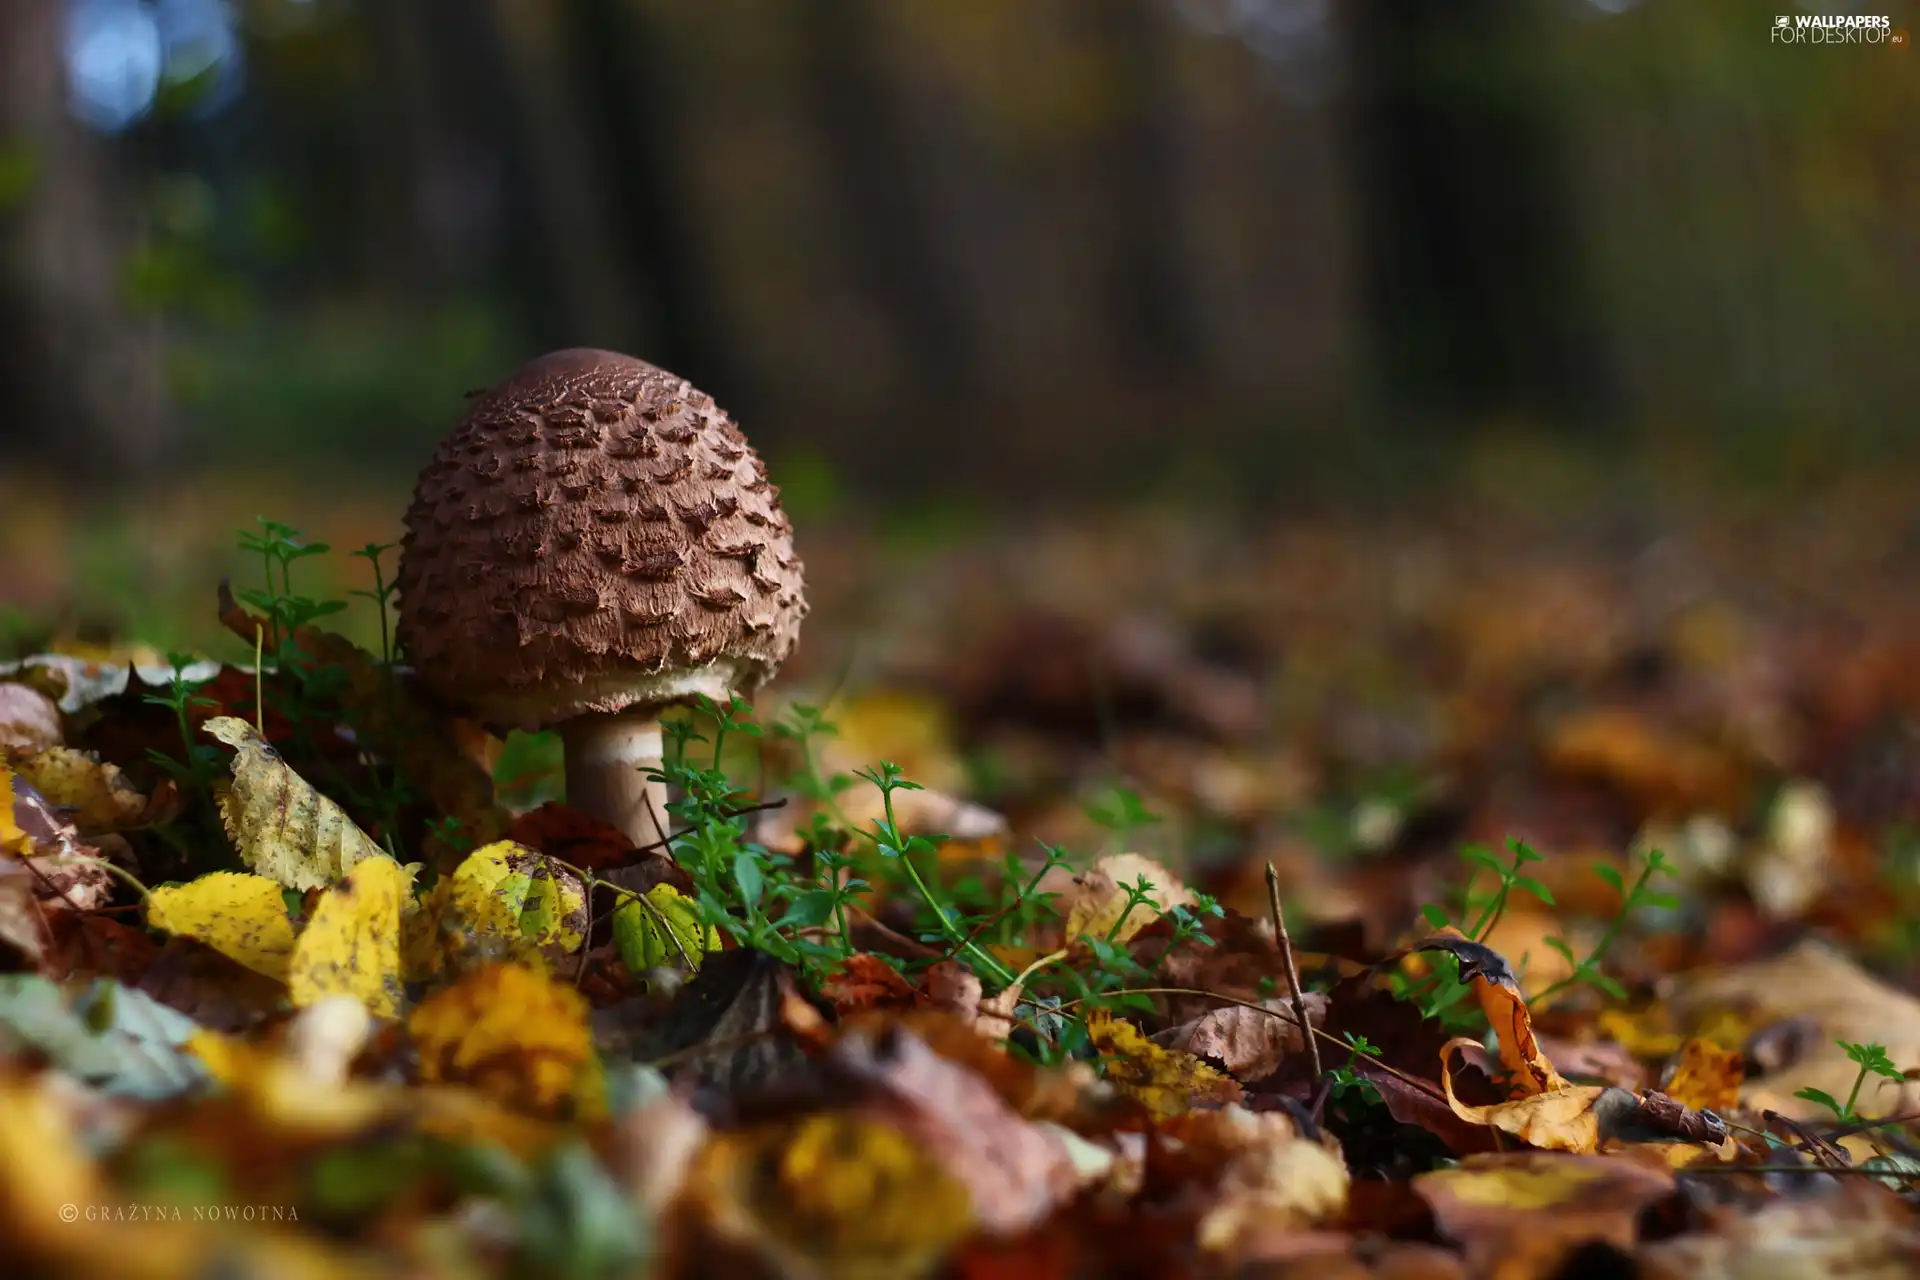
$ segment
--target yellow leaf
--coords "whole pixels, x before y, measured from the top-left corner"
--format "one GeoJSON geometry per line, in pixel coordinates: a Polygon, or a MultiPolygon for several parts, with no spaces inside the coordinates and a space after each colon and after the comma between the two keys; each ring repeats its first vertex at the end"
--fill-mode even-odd
{"type": "Polygon", "coordinates": [[[421,1002],[408,1021],[418,1048],[422,1078],[430,1083],[465,1083],[509,1105],[540,1115],[584,1117],[598,1114],[604,1104],[588,1021],[588,1004],[577,991],[523,965],[493,964],[476,970],[421,1002]]]}
{"type": "Polygon", "coordinates": [[[1541,1149],[1596,1154],[1601,1141],[1600,1118],[1596,1107],[1604,1094],[1625,1092],[1603,1086],[1568,1086],[1488,1106],[1468,1106],[1457,1101],[1452,1085],[1450,1064],[1453,1051],[1460,1046],[1480,1046],[1478,1041],[1461,1036],[1450,1041],[1442,1048],[1442,1083],[1449,1105],[1457,1116],[1471,1123],[1497,1128],[1541,1149]]]}
{"type": "Polygon", "coordinates": [[[637,973],[653,967],[698,968],[705,954],[721,947],[718,931],[702,923],[699,906],[669,884],[661,883],[645,894],[646,904],[629,899],[615,911],[612,930],[620,955],[630,971],[637,973]]]}
{"type": "Polygon", "coordinates": [[[695,1158],[684,1192],[690,1209],[722,1237],[754,1245],[763,1256],[796,1259],[794,1273],[873,1278],[923,1275],[977,1226],[968,1191],[930,1147],[879,1119],[832,1111],[788,1122],[766,1123],[714,1137],[695,1158]]]}
{"type": "Polygon", "coordinates": [[[149,926],[200,941],[256,972],[285,982],[295,940],[280,886],[265,877],[233,872],[217,872],[202,876],[186,885],[156,888],[145,901],[149,926]]]}
{"type": "Polygon", "coordinates": [[[13,770],[34,786],[52,806],[72,811],[72,822],[83,835],[96,834],[140,824],[148,802],[116,765],[101,762],[88,753],[64,747],[56,747],[13,758],[13,770]]]}
{"type": "Polygon", "coordinates": [[[33,839],[21,828],[15,814],[15,796],[12,771],[4,761],[0,761],[0,855],[23,856],[32,853],[33,839]]]}
{"type": "Polygon", "coordinates": [[[464,971],[484,963],[510,961],[544,967],[549,960],[577,951],[584,942],[588,919],[585,891],[577,876],[530,849],[511,841],[497,841],[468,855],[454,873],[440,881],[421,910],[407,921],[406,966],[409,977],[426,978],[449,970],[464,971]]]}
{"type": "Polygon", "coordinates": [[[1134,1025],[1114,1019],[1108,1011],[1098,1010],[1087,1016],[1088,1034],[1106,1072],[1107,1078],[1119,1091],[1139,1101],[1157,1117],[1171,1117],[1187,1112],[1195,1102],[1223,1103],[1237,1101],[1243,1096],[1239,1085],[1193,1055],[1161,1047],[1146,1039],[1134,1025]]]}
{"type": "Polygon", "coordinates": [[[1739,1091],[1744,1078],[1744,1054],[1717,1046],[1704,1039],[1694,1038],[1688,1040],[1682,1049],[1678,1068],[1663,1092],[1684,1106],[1696,1110],[1727,1111],[1739,1106],[1739,1091]]]}
{"type": "Polygon", "coordinates": [[[289,965],[288,980],[294,1004],[302,1008],[334,994],[352,994],[377,1016],[396,1017],[401,1004],[400,931],[403,906],[409,896],[411,872],[383,854],[358,863],[344,881],[324,892],[307,927],[297,938],[289,965]]]}
{"type": "Polygon", "coordinates": [[[358,828],[337,805],[296,774],[247,722],[234,717],[215,717],[205,723],[206,732],[237,749],[232,764],[233,780],[220,794],[219,807],[226,832],[243,859],[257,871],[283,885],[301,890],[332,884],[365,859],[384,856],[384,851],[358,828]]]}
{"type": "Polygon", "coordinates": [[[1073,879],[1063,898],[1068,912],[1066,931],[1069,938],[1088,937],[1126,942],[1173,907],[1188,905],[1193,901],[1190,891],[1170,872],[1156,862],[1139,854],[1126,853],[1099,858],[1090,869],[1073,879]],[[1129,909],[1130,889],[1143,880],[1152,886],[1146,898],[1129,909]]]}

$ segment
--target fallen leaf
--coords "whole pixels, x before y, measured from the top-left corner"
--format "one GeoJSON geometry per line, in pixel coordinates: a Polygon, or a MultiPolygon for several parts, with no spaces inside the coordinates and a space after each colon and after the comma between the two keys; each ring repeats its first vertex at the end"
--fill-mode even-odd
{"type": "Polygon", "coordinates": [[[88,753],[64,747],[55,747],[27,755],[15,755],[10,762],[15,773],[29,782],[53,805],[66,812],[81,835],[95,835],[141,824],[146,819],[148,801],[116,765],[102,762],[88,753]]]}
{"type": "Polygon", "coordinates": [[[604,1104],[588,1021],[588,1005],[579,993],[526,966],[496,963],[476,970],[425,999],[408,1018],[408,1028],[419,1050],[422,1077],[429,1082],[471,1085],[502,1103],[542,1116],[583,1118],[599,1114],[604,1104]]]}
{"type": "Polygon", "coordinates": [[[1431,1206],[1440,1232],[1464,1247],[1472,1273],[1496,1278],[1558,1275],[1567,1256],[1578,1247],[1598,1242],[1628,1253],[1638,1244],[1640,1213],[1674,1193],[1674,1177],[1665,1170],[1617,1158],[1526,1152],[1468,1157],[1457,1167],[1419,1175],[1413,1181],[1414,1190],[1431,1206]]]}
{"type": "Polygon", "coordinates": [[[1601,1117],[1597,1110],[1605,1099],[1607,1108],[1631,1107],[1634,1097],[1626,1091],[1602,1086],[1565,1086],[1549,1092],[1537,1093],[1490,1106],[1466,1106],[1455,1097],[1449,1060],[1453,1051],[1461,1047],[1478,1048],[1478,1042],[1467,1038],[1455,1038],[1442,1049],[1442,1083],[1449,1104],[1456,1115],[1469,1123],[1492,1126],[1542,1149],[1591,1154],[1598,1150],[1602,1135],[1601,1117]]]}
{"type": "Polygon", "coordinates": [[[217,871],[180,886],[163,886],[152,891],[146,901],[148,926],[201,941],[258,973],[285,982],[295,943],[294,932],[279,885],[263,876],[217,871]]]}
{"type": "Polygon", "coordinates": [[[225,830],[244,861],[258,872],[287,887],[303,890],[333,884],[364,860],[386,857],[385,852],[359,829],[335,803],[298,776],[247,722],[231,717],[216,717],[205,722],[205,732],[235,748],[231,782],[219,792],[219,808],[225,830]]]}
{"type": "Polygon", "coordinates": [[[1147,1039],[1133,1024],[1115,1019],[1107,1010],[1096,1010],[1087,1016],[1088,1038],[1098,1053],[1108,1080],[1122,1093],[1138,1101],[1157,1117],[1181,1116],[1197,1104],[1238,1102],[1243,1094],[1238,1083],[1190,1054],[1160,1047],[1147,1039]]]}
{"type": "Polygon", "coordinates": [[[1531,1016],[1511,966],[1499,953],[1448,926],[1409,948],[1410,952],[1441,950],[1457,957],[1461,978],[1469,985],[1498,1037],[1501,1060],[1512,1077],[1512,1087],[1523,1096],[1561,1090],[1567,1083],[1542,1053],[1532,1029],[1531,1016]]]}
{"type": "Polygon", "coordinates": [[[0,685],[0,751],[38,751],[62,745],[65,736],[58,705],[44,693],[25,684],[8,682],[0,685]]]}
{"type": "Polygon", "coordinates": [[[1065,911],[1067,938],[1091,937],[1125,943],[1173,907],[1192,904],[1192,893],[1170,872],[1152,860],[1137,854],[1125,853],[1100,858],[1089,869],[1060,884],[1064,871],[1042,879],[1039,890],[1061,892],[1055,905],[1065,911]],[[1129,910],[1129,888],[1135,888],[1143,880],[1152,887],[1147,897],[1129,910]]]}
{"type": "Polygon", "coordinates": [[[1727,1111],[1739,1106],[1739,1091],[1744,1075],[1743,1055],[1717,1046],[1703,1039],[1692,1038],[1683,1046],[1675,1073],[1662,1091],[1683,1105],[1696,1110],[1727,1111]]]}
{"type": "Polygon", "coordinates": [[[406,920],[404,950],[407,977],[418,980],[501,961],[546,965],[578,951],[585,941],[588,925],[586,892],[577,875],[534,851],[508,841],[497,841],[467,855],[451,875],[442,877],[419,908],[406,920]]]}
{"type": "Polygon", "coordinates": [[[934,1156],[942,1169],[967,1188],[973,1218],[987,1231],[1004,1234],[1035,1225],[1074,1192],[1080,1180],[1063,1138],[1020,1117],[980,1075],[938,1054],[909,1030],[850,1027],[829,1048],[825,1059],[834,1072],[879,1092],[898,1108],[887,1117],[934,1156]]]}
{"type": "MultiPolygon", "coordinates": [[[[1304,1038],[1296,1025],[1291,999],[1279,998],[1263,1001],[1259,1009],[1238,1005],[1223,1007],[1153,1036],[1154,1042],[1218,1062],[1242,1084],[1252,1084],[1274,1074],[1287,1059],[1304,1051],[1304,1038]]],[[[1323,1025],[1327,1010],[1327,998],[1319,993],[1303,993],[1309,1026],[1323,1025]]]]}
{"type": "Polygon", "coordinates": [[[29,1048],[72,1077],[107,1095],[152,1101],[176,1097],[197,1087],[206,1079],[196,1063],[182,1051],[199,1029],[191,1020],[139,992],[102,978],[71,995],[40,975],[0,975],[0,1049],[12,1055],[29,1048]]]}
{"type": "Polygon", "coordinates": [[[1215,1254],[1242,1255],[1270,1233],[1295,1232],[1337,1220],[1347,1207],[1351,1179],[1337,1146],[1307,1139],[1284,1112],[1251,1112],[1236,1105],[1194,1114],[1184,1119],[1178,1131],[1181,1141],[1200,1146],[1206,1160],[1219,1170],[1219,1181],[1205,1192],[1207,1207],[1195,1229],[1199,1247],[1215,1254]]]}
{"type": "Polygon", "coordinates": [[[400,939],[403,906],[409,899],[412,873],[381,853],[359,862],[342,882],[325,891],[304,930],[298,935],[288,967],[288,985],[295,1006],[306,1006],[340,993],[356,996],[378,1017],[396,1017],[402,1004],[400,939]]]}
{"type": "Polygon", "coordinates": [[[864,952],[851,955],[827,977],[820,992],[841,1016],[875,1009],[904,1009],[914,1006],[916,996],[915,989],[896,969],[879,956],[864,952]]]}
{"type": "Polygon", "coordinates": [[[830,1111],[719,1135],[702,1151],[689,1175],[686,1196],[691,1215],[712,1242],[707,1264],[717,1275],[771,1269],[777,1274],[834,1276],[854,1280],[883,1280],[922,1274],[974,1229],[969,1191],[944,1168],[936,1153],[886,1121],[830,1111]],[[756,1259],[758,1267],[726,1262],[719,1248],[744,1250],[756,1259]]]}
{"type": "Polygon", "coordinates": [[[623,961],[631,972],[639,973],[657,966],[698,969],[706,955],[721,948],[720,936],[714,927],[703,923],[698,903],[686,897],[670,884],[660,883],[644,895],[644,902],[628,899],[613,913],[613,937],[623,961]]]}

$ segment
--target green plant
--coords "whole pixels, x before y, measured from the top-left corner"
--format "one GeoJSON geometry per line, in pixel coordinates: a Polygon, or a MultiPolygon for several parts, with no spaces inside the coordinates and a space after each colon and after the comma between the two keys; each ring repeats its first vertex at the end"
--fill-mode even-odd
{"type": "Polygon", "coordinates": [[[1364,1036],[1345,1032],[1343,1038],[1350,1048],[1347,1063],[1329,1069],[1326,1074],[1329,1087],[1329,1099],[1335,1106],[1350,1109],[1382,1101],[1378,1086],[1371,1080],[1359,1074],[1355,1069],[1362,1055],[1377,1055],[1382,1051],[1364,1036]]]}
{"type": "Polygon", "coordinates": [[[1599,965],[1618,938],[1628,919],[1639,910],[1649,907],[1671,909],[1678,906],[1678,897],[1650,888],[1650,881],[1655,874],[1674,874],[1674,869],[1659,849],[1646,852],[1640,873],[1629,888],[1616,868],[1603,864],[1596,865],[1594,872],[1623,896],[1620,908],[1589,952],[1583,957],[1576,957],[1572,947],[1561,937],[1548,937],[1544,941],[1573,964],[1573,971],[1566,977],[1537,993],[1533,999],[1536,1006],[1577,985],[1586,984],[1614,999],[1624,999],[1627,993],[1619,984],[1600,971],[1599,965]]]}
{"type": "MultiPolygon", "coordinates": [[[[1537,879],[1520,873],[1522,868],[1544,858],[1523,840],[1509,838],[1506,845],[1512,861],[1505,864],[1482,845],[1468,845],[1461,850],[1461,857],[1473,868],[1462,891],[1462,920],[1471,919],[1471,926],[1461,930],[1470,940],[1484,941],[1501,918],[1515,889],[1527,892],[1549,906],[1556,905],[1552,893],[1537,879]],[[1493,888],[1482,896],[1474,892],[1474,882],[1482,871],[1491,871],[1496,879],[1493,888]]],[[[1468,1000],[1472,990],[1460,980],[1458,958],[1446,951],[1428,952],[1431,972],[1419,981],[1397,972],[1388,979],[1396,996],[1419,1004],[1423,1016],[1460,1030],[1476,1024],[1478,1006],[1468,1000]]],[[[1424,919],[1434,930],[1448,927],[1451,918],[1444,907],[1430,903],[1420,910],[1424,919]]]]}
{"type": "Polygon", "coordinates": [[[1837,1122],[1844,1124],[1856,1123],[1862,1118],[1856,1109],[1861,1090],[1867,1078],[1872,1075],[1896,1081],[1905,1081],[1905,1075],[1892,1061],[1885,1046],[1877,1043],[1860,1044],[1836,1041],[1849,1059],[1857,1065],[1857,1073],[1845,1103],[1841,1104],[1825,1091],[1811,1087],[1798,1090],[1794,1096],[1820,1104],[1834,1113],[1837,1122]]]}

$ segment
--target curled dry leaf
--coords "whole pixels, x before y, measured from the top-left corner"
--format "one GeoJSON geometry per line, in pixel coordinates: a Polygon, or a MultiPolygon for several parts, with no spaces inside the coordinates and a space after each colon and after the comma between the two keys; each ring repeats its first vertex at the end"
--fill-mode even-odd
{"type": "Polygon", "coordinates": [[[1013,1031],[1013,1014],[1021,994],[1021,983],[1012,983],[990,998],[985,997],[983,985],[979,977],[958,962],[942,961],[930,967],[923,976],[920,1002],[926,1007],[952,1014],[991,1040],[1004,1041],[1013,1031]]]}
{"type": "Polygon", "coordinates": [[[597,1113],[604,1101],[588,1020],[588,1005],[578,992],[529,967],[497,963],[476,970],[425,999],[412,1013],[407,1025],[419,1051],[422,1077],[429,1082],[469,1084],[506,1105],[544,1116],[585,1116],[597,1113]]]}
{"type": "Polygon", "coordinates": [[[1448,925],[1410,948],[1411,952],[1442,950],[1457,957],[1461,978],[1469,985],[1498,1037],[1501,1061],[1511,1076],[1513,1090],[1522,1096],[1556,1091],[1567,1084],[1541,1050],[1532,1028],[1531,1017],[1514,972],[1503,956],[1484,944],[1469,939],[1448,925]]]}
{"type": "Polygon", "coordinates": [[[1040,890],[1060,893],[1056,905],[1065,911],[1067,938],[1090,937],[1126,942],[1174,906],[1191,905],[1192,894],[1177,877],[1153,860],[1137,854],[1125,853],[1100,858],[1086,871],[1068,878],[1064,871],[1053,872],[1040,883],[1040,890]],[[1128,910],[1129,890],[1143,880],[1153,887],[1145,900],[1128,910]]]}
{"type": "Polygon", "coordinates": [[[280,886],[263,876],[231,872],[214,872],[183,885],[153,889],[145,903],[148,925],[175,935],[197,939],[253,971],[285,982],[296,939],[280,886]]]}
{"type": "Polygon", "coordinates": [[[333,884],[364,860],[385,856],[384,851],[360,830],[337,804],[299,777],[246,721],[231,716],[211,718],[203,726],[207,733],[235,748],[231,782],[219,793],[219,809],[226,832],[245,863],[281,885],[303,890],[333,884]]]}
{"type": "MultiPolygon", "coordinates": [[[[1246,1085],[1273,1075],[1287,1058],[1304,1051],[1304,1038],[1295,1022],[1295,1015],[1290,999],[1278,998],[1262,1002],[1259,1009],[1236,1005],[1220,1008],[1151,1037],[1157,1044],[1221,1063],[1230,1074],[1246,1085]]],[[[1317,1027],[1325,1021],[1328,998],[1319,992],[1303,994],[1309,1024],[1317,1027]]]]}
{"type": "Polygon", "coordinates": [[[396,1017],[402,1005],[401,968],[401,923],[404,904],[410,900],[411,873],[383,854],[359,862],[344,880],[323,893],[305,929],[298,935],[288,967],[288,985],[294,1004],[303,1007],[340,993],[356,996],[378,1017],[396,1017]]]}
{"type": "Polygon", "coordinates": [[[1467,1106],[1456,1099],[1449,1062],[1455,1049],[1479,1047],[1478,1041],[1463,1037],[1449,1041],[1442,1051],[1442,1083],[1449,1104],[1456,1115],[1470,1123],[1495,1127],[1541,1149],[1591,1154],[1597,1151],[1603,1134],[1599,1108],[1604,1097],[1610,1110],[1632,1109],[1634,1096],[1622,1090],[1599,1086],[1566,1086],[1550,1092],[1537,1093],[1489,1106],[1467,1106]]]}

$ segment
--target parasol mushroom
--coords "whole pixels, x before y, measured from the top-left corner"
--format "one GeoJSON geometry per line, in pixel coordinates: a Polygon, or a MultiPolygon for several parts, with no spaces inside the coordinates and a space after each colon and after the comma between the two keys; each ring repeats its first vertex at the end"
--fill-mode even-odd
{"type": "Polygon", "coordinates": [[[774,673],[794,647],[804,613],[803,573],[775,487],[734,421],[688,382],[636,358],[599,350],[571,349],[542,356],[477,398],[421,474],[406,516],[399,575],[398,639],[426,688],[449,707],[473,716],[493,730],[559,728],[565,748],[568,803],[623,830],[639,846],[666,832],[664,785],[645,776],[661,764],[660,710],[703,694],[723,703],[734,693],[749,694],[774,673]]]}

